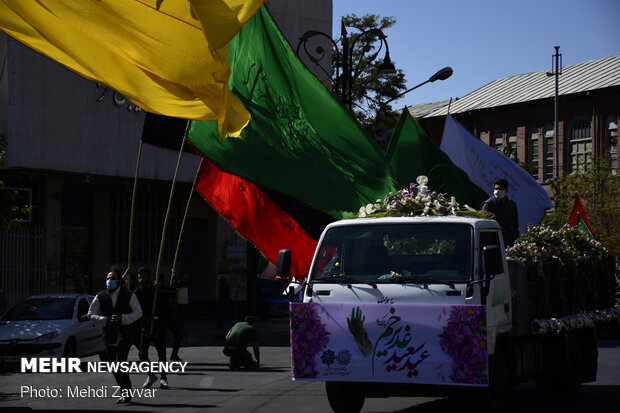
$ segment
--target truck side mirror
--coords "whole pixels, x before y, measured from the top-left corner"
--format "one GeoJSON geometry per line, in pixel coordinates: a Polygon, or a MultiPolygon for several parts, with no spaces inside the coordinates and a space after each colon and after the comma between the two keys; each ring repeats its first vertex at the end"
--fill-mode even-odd
{"type": "Polygon", "coordinates": [[[492,279],[495,275],[503,273],[503,259],[500,247],[496,245],[483,247],[482,255],[483,263],[483,269],[485,278],[492,279]]]}
{"type": "Polygon", "coordinates": [[[292,257],[292,253],[290,249],[281,249],[278,253],[278,257],[276,267],[276,274],[283,278],[290,278],[290,273],[292,257]]]}

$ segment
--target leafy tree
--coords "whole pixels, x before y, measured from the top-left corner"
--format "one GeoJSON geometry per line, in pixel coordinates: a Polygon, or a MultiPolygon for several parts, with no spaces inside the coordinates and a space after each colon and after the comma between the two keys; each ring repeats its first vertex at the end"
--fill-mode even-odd
{"type": "MultiPolygon", "coordinates": [[[[393,17],[383,17],[373,14],[367,14],[360,17],[355,14],[350,14],[342,17],[342,22],[347,29],[348,41],[352,48],[350,52],[352,57],[351,90],[352,109],[355,116],[362,125],[372,125],[378,112],[392,113],[392,109],[389,104],[382,108],[382,103],[396,97],[406,89],[405,75],[402,70],[398,70],[394,76],[387,78],[379,76],[379,67],[383,62],[383,57],[385,53],[385,46],[377,34],[371,33],[359,35],[364,32],[376,28],[380,29],[385,34],[386,30],[395,25],[397,20],[393,17]]],[[[333,77],[338,86],[342,80],[337,77],[338,67],[342,65],[342,55],[334,50],[333,69],[333,77]]],[[[338,39],[338,44],[342,45],[342,39],[338,39]]],[[[392,58],[392,63],[396,64],[392,58]]]]}
{"type": "MultiPolygon", "coordinates": [[[[24,206],[18,206],[18,195],[16,191],[12,191],[4,189],[5,183],[0,179],[0,229],[5,229],[19,225],[21,221],[20,217],[29,212],[29,208],[24,206]]],[[[3,165],[6,157],[6,152],[5,148],[6,144],[6,139],[4,136],[0,136],[0,166],[3,165]]]]}
{"type": "Polygon", "coordinates": [[[573,207],[575,194],[579,194],[584,202],[589,220],[595,232],[596,239],[612,252],[616,257],[620,257],[620,212],[620,176],[612,174],[610,156],[604,156],[593,159],[585,165],[584,171],[573,173],[552,181],[551,182],[555,205],[555,213],[546,216],[544,222],[555,228],[567,223],[573,207]]]}

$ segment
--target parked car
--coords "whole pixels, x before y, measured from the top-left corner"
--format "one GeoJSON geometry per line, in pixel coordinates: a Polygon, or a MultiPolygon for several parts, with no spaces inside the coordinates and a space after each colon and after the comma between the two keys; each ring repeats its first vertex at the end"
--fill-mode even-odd
{"type": "Polygon", "coordinates": [[[103,326],[88,319],[87,313],[94,296],[80,294],[55,294],[51,295],[37,295],[24,299],[12,307],[0,320],[0,363],[10,363],[19,362],[21,357],[83,357],[99,353],[105,350],[102,338],[103,326]]]}
{"type": "Polygon", "coordinates": [[[258,293],[257,300],[258,314],[262,317],[260,318],[268,319],[272,317],[287,317],[289,314],[289,299],[285,292],[285,290],[289,282],[285,280],[274,280],[262,279],[258,278],[258,293]]]}

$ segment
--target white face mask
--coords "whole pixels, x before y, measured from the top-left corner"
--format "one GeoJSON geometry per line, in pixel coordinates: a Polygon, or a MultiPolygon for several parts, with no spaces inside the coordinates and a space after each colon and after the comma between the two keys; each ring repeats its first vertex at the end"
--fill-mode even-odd
{"type": "Polygon", "coordinates": [[[495,189],[494,192],[494,196],[499,199],[503,199],[506,195],[506,191],[505,190],[501,190],[495,189]]]}

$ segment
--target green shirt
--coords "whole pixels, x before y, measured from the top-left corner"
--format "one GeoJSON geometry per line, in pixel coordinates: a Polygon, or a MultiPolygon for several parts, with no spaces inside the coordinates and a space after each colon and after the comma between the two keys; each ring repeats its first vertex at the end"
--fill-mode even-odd
{"type": "Polygon", "coordinates": [[[231,347],[235,348],[244,349],[248,347],[258,343],[258,334],[256,330],[252,325],[247,322],[238,322],[233,326],[229,332],[225,343],[225,347],[231,347]]]}

